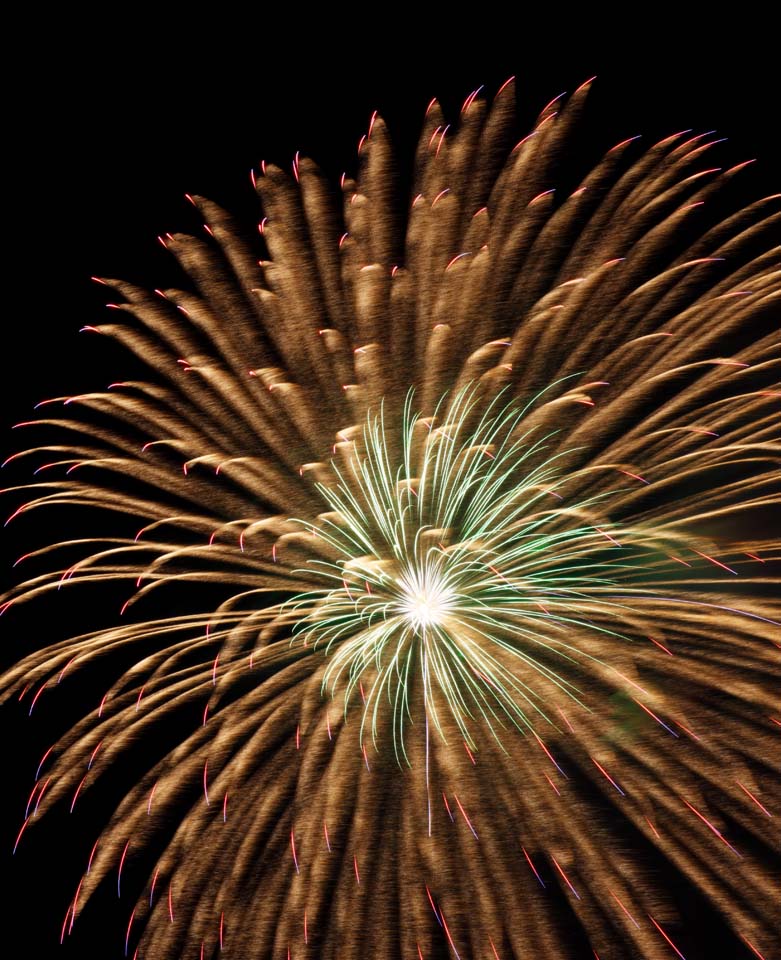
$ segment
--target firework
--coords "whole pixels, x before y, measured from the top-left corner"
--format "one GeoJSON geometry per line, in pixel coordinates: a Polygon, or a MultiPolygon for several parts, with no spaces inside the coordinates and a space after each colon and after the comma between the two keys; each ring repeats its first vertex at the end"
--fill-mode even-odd
{"type": "Polygon", "coordinates": [[[553,171],[569,148],[589,85],[546,106],[530,134],[513,146],[514,88],[509,82],[490,105],[470,95],[455,131],[432,103],[419,142],[410,210],[399,215],[388,134],[377,117],[360,146],[360,176],[342,182],[343,204],[311,161],[297,158],[291,175],[266,165],[254,179],[263,205],[262,256],[213,202],[193,197],[209,235],[162,237],[192,281],[192,289],[148,292],[115,280],[120,321],[96,329],[122,343],[150,368],[150,379],[52,402],[35,427],[46,436],[26,453],[38,470],[17,513],[79,506],[98,517],[96,529],[32,552],[48,566],[4,597],[5,609],[61,589],[118,582],[128,591],[121,622],[36,650],[4,676],[0,690],[42,710],[49,689],[105,663],[115,679],[43,759],[18,840],[51,807],[77,808],[141,745],[142,771],[85,854],[86,871],[63,918],[67,937],[88,900],[110,882],[128,902],[127,951],[141,958],[226,955],[240,957],[577,957],[670,957],[697,940],[676,907],[676,884],[696,890],[754,955],[771,957],[773,858],[777,856],[779,603],[773,592],[778,546],[764,531],[778,504],[778,254],[768,240],[779,219],[777,196],[715,218],[704,201],[742,168],[710,170],[707,138],[677,134],[642,152],[632,140],[614,147],[566,198],[555,195],[553,171]],[[187,612],[160,612],[175,583],[184,584],[187,612]]]}

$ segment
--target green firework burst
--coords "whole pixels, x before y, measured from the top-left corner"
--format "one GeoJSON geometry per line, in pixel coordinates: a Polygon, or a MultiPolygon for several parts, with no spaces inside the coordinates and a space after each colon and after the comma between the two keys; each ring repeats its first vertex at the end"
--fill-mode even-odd
{"type": "Polygon", "coordinates": [[[415,413],[413,393],[408,394],[398,430],[392,428],[383,409],[370,414],[344,465],[332,464],[333,478],[316,484],[330,509],[314,522],[298,521],[332,551],[332,559],[310,561],[326,585],[295,597],[289,604],[299,643],[321,647],[331,656],[322,681],[324,691],[363,703],[361,739],[368,727],[376,744],[379,715],[384,703],[392,711],[395,753],[404,756],[404,726],[416,718],[409,690],[419,682],[425,713],[443,737],[451,724],[473,749],[476,745],[469,721],[483,720],[497,740],[508,725],[531,732],[535,717],[552,722],[545,702],[552,686],[584,707],[581,688],[568,677],[567,665],[598,659],[579,646],[573,635],[588,630],[630,644],[619,623],[636,590],[625,580],[640,565],[659,558],[659,533],[613,524],[606,513],[611,490],[573,502],[566,494],[573,476],[566,468],[569,451],[551,453],[552,432],[535,428],[530,416],[545,390],[523,405],[499,395],[486,406],[473,385],[441,400],[431,418],[415,413]]]}

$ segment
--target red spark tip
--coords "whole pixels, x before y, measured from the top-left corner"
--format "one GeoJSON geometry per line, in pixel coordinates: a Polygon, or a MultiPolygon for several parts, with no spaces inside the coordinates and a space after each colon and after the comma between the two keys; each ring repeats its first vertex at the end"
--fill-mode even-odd
{"type": "Polygon", "coordinates": [[[673,142],[677,139],[691,132],[691,127],[672,134],[656,143],[653,147],[661,147],[673,142]]]}
{"type": "Polygon", "coordinates": [[[537,195],[530,201],[528,205],[531,206],[542,200],[542,199],[546,197],[551,196],[555,193],[555,188],[554,188],[544,191],[537,195]]]}
{"type": "Polygon", "coordinates": [[[543,109],[541,112],[541,116],[547,113],[549,109],[566,95],[566,91],[562,91],[559,95],[555,96],[543,109]]]}
{"type": "Polygon", "coordinates": [[[748,939],[741,934],[738,934],[744,942],[760,960],[765,960],[764,956],[748,939]]]}
{"type": "Polygon", "coordinates": [[[575,91],[573,96],[578,94],[588,89],[593,82],[597,77],[597,75],[593,75],[588,79],[581,84],[575,91]]]}
{"type": "Polygon", "coordinates": [[[497,99],[514,83],[515,79],[515,75],[512,75],[500,86],[496,94],[495,99],[497,99]]]}
{"type": "Polygon", "coordinates": [[[472,91],[469,95],[465,100],[463,105],[461,109],[461,113],[464,114],[467,112],[481,92],[484,88],[484,85],[480,85],[476,90],[472,91]]]}
{"type": "Polygon", "coordinates": [[[725,175],[730,175],[735,173],[756,162],[756,158],[752,158],[737,164],[730,168],[725,171],[725,175]]]}
{"type": "MultiPolygon", "coordinates": [[[[455,263],[466,257],[470,256],[470,252],[466,251],[459,254],[455,256],[450,260],[445,269],[447,270],[451,268],[455,263]]],[[[438,326],[442,324],[438,324],[438,326]]]]}
{"type": "Polygon", "coordinates": [[[635,135],[624,140],[620,142],[610,149],[607,153],[611,153],[624,147],[637,140],[641,139],[642,135],[635,135]]]}

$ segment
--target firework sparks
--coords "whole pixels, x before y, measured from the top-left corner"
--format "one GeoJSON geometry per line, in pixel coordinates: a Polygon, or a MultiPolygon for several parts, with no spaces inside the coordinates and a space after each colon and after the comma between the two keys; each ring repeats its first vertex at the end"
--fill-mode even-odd
{"type": "Polygon", "coordinates": [[[777,503],[778,273],[769,233],[778,222],[778,197],[711,221],[704,201],[741,166],[720,172],[704,160],[715,141],[679,133],[640,153],[633,139],[612,148],[566,199],[554,191],[553,173],[589,87],[547,105],[530,135],[514,144],[514,87],[507,83],[489,108],[477,91],[468,97],[455,129],[432,101],[420,136],[410,210],[404,223],[389,192],[394,163],[387,129],[376,114],[360,146],[358,179],[343,178],[341,209],[314,163],[297,154],[290,174],[266,163],[251,176],[263,205],[255,249],[212,201],[189,196],[206,223],[204,239],[168,233],[160,239],[192,279],[192,289],[147,292],[124,282],[100,280],[120,293],[109,324],[92,329],[118,340],[150,367],[150,380],[49,402],[33,425],[45,438],[24,454],[36,472],[13,516],[78,504],[101,516],[99,530],[28,552],[23,561],[50,565],[0,599],[4,612],[53,592],[116,582],[128,588],[120,623],[45,646],[5,673],[0,692],[39,714],[56,684],[66,688],[98,661],[117,663],[114,681],[42,760],[16,845],[44,812],[58,805],[76,811],[130,750],[147,743],[146,765],[96,842],[61,930],[69,935],[85,903],[107,884],[130,903],[122,936],[128,955],[272,957],[571,957],[584,939],[600,958],[685,956],[690,940],[664,875],[693,887],[757,956],[770,955],[774,933],[771,857],[778,855],[777,709],[779,604],[773,592],[779,544],[761,532],[777,503]],[[157,595],[174,582],[190,586],[191,612],[151,616],[157,595]],[[109,513],[133,515],[137,535],[106,534],[109,513]]]}

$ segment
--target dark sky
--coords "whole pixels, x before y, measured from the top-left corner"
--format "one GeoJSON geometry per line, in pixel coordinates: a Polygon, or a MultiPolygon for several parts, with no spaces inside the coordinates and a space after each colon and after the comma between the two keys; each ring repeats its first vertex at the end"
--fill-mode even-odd
{"type": "MultiPolygon", "coordinates": [[[[161,33],[154,23],[99,29],[96,39],[75,39],[81,24],[60,41],[56,24],[49,24],[45,45],[28,38],[26,75],[4,121],[13,128],[5,239],[14,241],[14,261],[4,279],[20,301],[5,317],[0,418],[0,451],[7,456],[24,441],[10,424],[29,417],[32,403],[48,396],[102,387],[122,374],[118,351],[77,332],[81,326],[103,322],[105,293],[89,281],[90,274],[121,276],[156,287],[172,283],[176,274],[156,235],[197,226],[183,193],[199,192],[237,210],[253,203],[248,173],[262,158],[287,166],[296,150],[314,157],[335,177],[354,167],[355,148],[374,108],[379,109],[408,153],[428,100],[437,95],[453,116],[466,95],[483,83],[490,94],[512,73],[518,77],[522,119],[529,125],[546,101],[597,73],[587,129],[595,152],[638,132],[656,138],[687,127],[728,137],[722,156],[727,163],[758,157],[748,176],[751,197],[779,188],[781,161],[777,116],[781,85],[769,33],[746,17],[707,34],[672,23],[620,28],[621,42],[609,41],[600,25],[588,21],[563,27],[553,10],[550,21],[525,28],[466,23],[450,37],[428,27],[398,24],[390,48],[376,50],[376,34],[367,23],[345,19],[339,36],[310,55],[292,22],[280,31],[244,18],[214,37],[210,23],[188,23],[188,31],[161,33]],[[31,78],[43,81],[37,93],[28,85],[31,78]]],[[[14,884],[9,914],[26,942],[26,957],[76,957],[89,936],[61,950],[55,942],[69,891],[57,886],[58,873],[77,873],[67,862],[78,846],[62,827],[31,844],[21,863],[7,856],[30,784],[34,754],[44,733],[23,728],[23,714],[0,712],[3,738],[12,743],[4,798],[10,809],[0,824],[0,873],[14,884]]],[[[8,563],[21,549],[12,533],[2,542],[0,583],[9,582],[8,563]]],[[[118,947],[102,955],[121,956],[121,930],[108,939],[118,947]]]]}

